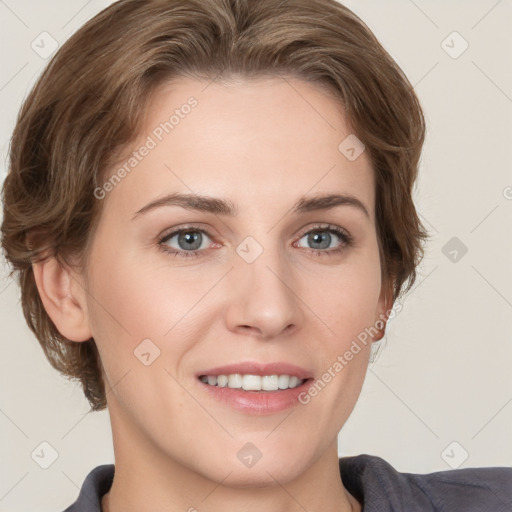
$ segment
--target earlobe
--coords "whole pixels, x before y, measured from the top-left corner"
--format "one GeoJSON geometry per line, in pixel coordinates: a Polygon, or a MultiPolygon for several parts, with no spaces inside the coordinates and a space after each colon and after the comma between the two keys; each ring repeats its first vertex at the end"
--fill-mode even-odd
{"type": "Polygon", "coordinates": [[[375,322],[375,326],[379,332],[377,335],[372,337],[373,341],[377,341],[381,340],[384,336],[388,318],[393,304],[392,293],[390,290],[383,288],[380,295],[376,311],[375,322]]]}
{"type": "Polygon", "coordinates": [[[89,324],[85,296],[85,292],[79,283],[75,286],[71,286],[76,279],[68,268],[62,265],[54,256],[43,261],[37,262],[32,265],[35,280],[41,300],[46,311],[60,333],[69,340],[79,342],[89,340],[92,336],[89,324]]]}

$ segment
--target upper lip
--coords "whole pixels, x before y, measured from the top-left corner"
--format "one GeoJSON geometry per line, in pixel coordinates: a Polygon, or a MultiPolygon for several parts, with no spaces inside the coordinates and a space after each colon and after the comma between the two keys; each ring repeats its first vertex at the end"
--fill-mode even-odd
{"type": "Polygon", "coordinates": [[[300,379],[306,379],[313,378],[313,373],[299,366],[290,363],[282,362],[278,362],[262,363],[254,361],[248,361],[219,366],[201,371],[196,374],[197,377],[204,375],[216,376],[221,375],[240,374],[265,376],[266,375],[285,375],[296,376],[300,379]]]}

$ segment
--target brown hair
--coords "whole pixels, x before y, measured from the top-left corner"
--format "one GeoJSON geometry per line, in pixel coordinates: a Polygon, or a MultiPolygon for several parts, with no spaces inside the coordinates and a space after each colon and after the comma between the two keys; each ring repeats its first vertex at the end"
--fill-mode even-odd
{"type": "Polygon", "coordinates": [[[416,267],[423,255],[422,242],[427,236],[414,207],[412,194],[425,133],[425,123],[420,104],[408,79],[368,28],[353,12],[334,0],[121,0],[106,8],[77,31],[56,53],[21,107],[11,142],[9,170],[3,186],[2,247],[21,285],[21,301],[26,322],[37,337],[51,365],[68,377],[79,380],[93,411],[107,407],[100,360],[94,339],[78,343],[63,338],[45,311],[35,283],[32,262],[51,256],[67,263],[66,256],[76,256],[80,268],[86,269],[88,249],[103,204],[92,193],[116,155],[135,139],[140,128],[145,106],[158,86],[178,77],[214,79],[238,76],[246,78],[287,74],[329,88],[344,106],[348,123],[366,148],[374,168],[376,187],[376,216],[383,280],[395,300],[415,283],[416,267]]]}

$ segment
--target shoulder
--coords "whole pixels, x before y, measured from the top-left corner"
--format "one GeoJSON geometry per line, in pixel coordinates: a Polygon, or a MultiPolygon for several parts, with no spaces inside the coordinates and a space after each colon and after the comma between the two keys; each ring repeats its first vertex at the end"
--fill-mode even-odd
{"type": "Polygon", "coordinates": [[[101,497],[108,492],[112,484],[115,470],[114,464],[107,464],[98,466],[89,472],[83,483],[78,497],[74,503],[64,510],[64,512],[101,512],[101,497]]]}
{"type": "Polygon", "coordinates": [[[358,499],[365,504],[365,512],[417,512],[482,512],[487,509],[496,512],[510,512],[512,508],[512,467],[467,468],[434,472],[426,474],[404,473],[396,471],[390,464],[380,457],[364,454],[362,455],[339,458],[340,474],[346,488],[358,499]]]}

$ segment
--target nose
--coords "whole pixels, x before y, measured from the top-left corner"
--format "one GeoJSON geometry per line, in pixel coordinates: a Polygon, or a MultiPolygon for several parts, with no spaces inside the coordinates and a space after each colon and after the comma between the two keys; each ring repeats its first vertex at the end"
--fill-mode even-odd
{"type": "Polygon", "coordinates": [[[241,334],[248,334],[268,340],[285,335],[289,335],[299,329],[302,323],[303,315],[300,298],[295,290],[297,283],[289,264],[285,262],[277,248],[272,250],[268,248],[255,260],[250,264],[237,256],[233,271],[229,273],[230,279],[228,285],[231,291],[226,316],[227,327],[232,331],[241,334]]]}

